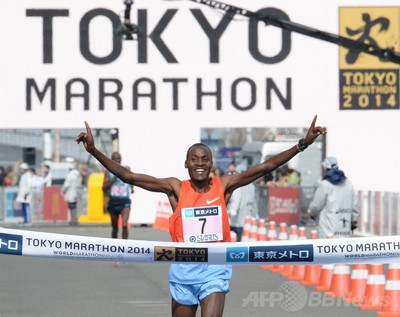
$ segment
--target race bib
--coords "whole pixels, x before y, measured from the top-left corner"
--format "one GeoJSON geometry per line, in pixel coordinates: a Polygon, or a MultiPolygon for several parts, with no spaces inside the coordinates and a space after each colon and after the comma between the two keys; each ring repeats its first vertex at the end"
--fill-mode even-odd
{"type": "Polygon", "coordinates": [[[110,196],[115,197],[120,197],[118,198],[127,197],[129,196],[127,190],[127,188],[125,184],[120,184],[122,185],[115,185],[111,186],[110,191],[110,196]]]}
{"type": "Polygon", "coordinates": [[[222,214],[222,209],[220,205],[216,206],[209,206],[190,208],[183,208],[181,211],[182,222],[183,228],[184,242],[193,242],[191,243],[222,241],[223,239],[222,214]]]}

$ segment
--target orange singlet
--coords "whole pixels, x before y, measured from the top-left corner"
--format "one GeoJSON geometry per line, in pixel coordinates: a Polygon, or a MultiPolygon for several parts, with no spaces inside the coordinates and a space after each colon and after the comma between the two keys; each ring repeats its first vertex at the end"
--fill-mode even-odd
{"type": "Polygon", "coordinates": [[[172,241],[177,242],[231,242],[229,219],[220,178],[216,177],[212,177],[211,189],[206,193],[198,193],[193,190],[190,180],[182,181],[179,200],[177,206],[169,220],[169,229],[172,241]]]}

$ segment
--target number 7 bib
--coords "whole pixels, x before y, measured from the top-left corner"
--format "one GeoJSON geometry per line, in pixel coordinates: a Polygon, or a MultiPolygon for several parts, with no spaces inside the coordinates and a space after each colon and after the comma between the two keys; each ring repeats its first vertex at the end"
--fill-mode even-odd
{"type": "Polygon", "coordinates": [[[220,205],[215,206],[209,206],[189,208],[182,208],[181,212],[183,231],[184,238],[184,242],[212,242],[219,241],[223,240],[222,213],[222,209],[220,205]]]}

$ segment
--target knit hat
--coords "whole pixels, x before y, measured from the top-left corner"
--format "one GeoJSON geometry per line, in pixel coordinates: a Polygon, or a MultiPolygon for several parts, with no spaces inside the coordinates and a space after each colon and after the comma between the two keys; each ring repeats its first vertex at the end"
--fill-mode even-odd
{"type": "Polygon", "coordinates": [[[326,157],[324,161],[322,162],[322,166],[327,169],[336,168],[338,168],[338,162],[336,158],[334,157],[326,157]]]}

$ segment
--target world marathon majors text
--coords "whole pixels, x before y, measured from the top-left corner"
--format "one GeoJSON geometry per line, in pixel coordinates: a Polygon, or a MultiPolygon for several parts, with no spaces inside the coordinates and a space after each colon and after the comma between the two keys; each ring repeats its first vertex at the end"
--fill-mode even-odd
{"type": "MultiPolygon", "coordinates": [[[[285,110],[292,110],[292,78],[288,77],[281,80],[280,84],[276,84],[276,79],[268,77],[262,83],[248,77],[230,79],[231,83],[226,84],[228,79],[216,78],[212,86],[204,84],[205,78],[163,78],[161,82],[146,77],[136,79],[131,86],[132,98],[131,108],[134,112],[139,110],[139,101],[145,99],[143,106],[149,105],[152,112],[157,110],[157,99],[161,99],[156,93],[161,90],[163,97],[162,106],[170,104],[173,111],[181,110],[180,97],[183,93],[181,89],[185,84],[191,84],[194,80],[196,84],[185,88],[185,92],[190,88],[197,96],[191,100],[196,100],[196,111],[205,109],[203,98],[207,98],[207,108],[210,108],[210,98],[215,98],[215,110],[222,110],[222,104],[226,105],[227,101],[222,102],[223,98],[223,91],[227,89],[230,93],[231,106],[238,111],[249,111],[261,103],[257,101],[259,88],[263,91],[265,98],[265,110],[271,110],[274,102],[278,101],[285,110]],[[166,102],[166,97],[171,96],[170,102],[166,102]],[[165,89],[170,90],[167,94],[165,89]],[[144,89],[146,92],[139,91],[144,89]]],[[[57,104],[61,92],[56,78],[47,78],[40,87],[35,78],[26,78],[26,111],[33,111],[36,106],[47,106],[52,112],[60,108],[57,104]]],[[[126,104],[121,96],[124,89],[124,82],[117,78],[98,78],[98,110],[104,111],[106,107],[117,107],[117,111],[123,111],[126,104]]],[[[89,104],[96,104],[90,101],[90,91],[92,87],[85,78],[72,78],[65,85],[65,110],[71,111],[73,106],[83,107],[85,111],[91,110],[89,104]]]]}
{"type": "Polygon", "coordinates": [[[108,245],[97,243],[70,242],[66,241],[52,240],[35,238],[24,237],[28,247],[53,248],[65,250],[86,251],[99,252],[103,252],[129,254],[151,254],[151,251],[149,247],[127,246],[108,245]]]}

